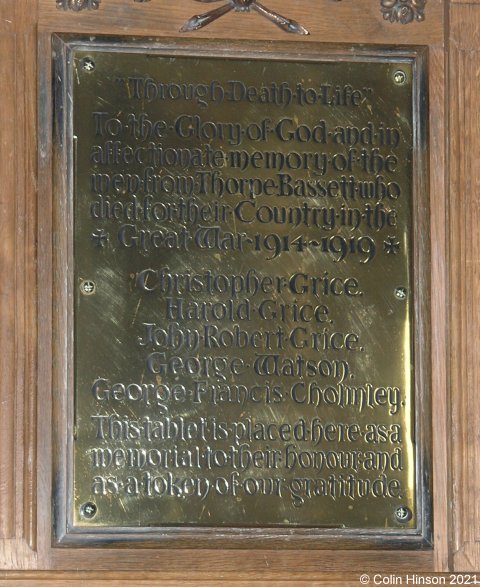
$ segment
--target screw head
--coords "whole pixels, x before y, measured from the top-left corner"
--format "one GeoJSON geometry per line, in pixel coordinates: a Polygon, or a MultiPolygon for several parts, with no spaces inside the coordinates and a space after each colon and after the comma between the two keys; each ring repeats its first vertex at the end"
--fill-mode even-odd
{"type": "Polygon", "coordinates": [[[86,280],[81,282],[80,286],[80,290],[83,295],[92,295],[95,293],[96,289],[96,285],[94,281],[88,280],[86,280]]]}
{"type": "Polygon", "coordinates": [[[408,295],[407,289],[404,287],[397,287],[394,292],[396,298],[400,300],[405,300],[407,297],[407,293],[408,295]]]}
{"type": "Polygon", "coordinates": [[[92,502],[85,502],[80,508],[80,513],[82,517],[86,519],[90,519],[94,518],[97,512],[97,505],[92,502]]]}
{"type": "Polygon", "coordinates": [[[395,517],[398,522],[405,523],[409,521],[412,517],[412,512],[407,506],[403,505],[398,507],[395,510],[395,517]]]}
{"type": "Polygon", "coordinates": [[[90,72],[94,71],[95,67],[95,63],[92,58],[89,57],[85,57],[82,61],[82,62],[81,66],[84,71],[89,72],[90,72]]]}
{"type": "Polygon", "coordinates": [[[398,85],[402,85],[406,83],[407,77],[406,73],[402,70],[398,70],[394,72],[393,77],[394,82],[398,85]]]}

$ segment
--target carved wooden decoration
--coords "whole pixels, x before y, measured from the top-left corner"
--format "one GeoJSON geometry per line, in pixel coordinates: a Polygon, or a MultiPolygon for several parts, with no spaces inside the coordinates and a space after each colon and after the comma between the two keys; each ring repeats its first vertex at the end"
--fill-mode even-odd
{"type": "MultiPolygon", "coordinates": [[[[230,0],[227,4],[203,14],[194,16],[182,27],[180,32],[190,32],[204,27],[231,11],[242,12],[256,11],[286,32],[304,35],[309,35],[308,31],[296,21],[286,18],[264,6],[255,0],[230,0]]],[[[196,0],[200,2],[216,2],[221,0],[196,0]]]]}
{"type": "MultiPolygon", "coordinates": [[[[302,35],[310,34],[305,28],[295,21],[284,17],[264,6],[255,0],[228,0],[227,4],[203,14],[194,16],[182,27],[181,32],[190,32],[204,27],[231,11],[242,12],[255,11],[262,15],[285,31],[302,35]]],[[[427,0],[381,0],[381,11],[385,20],[406,24],[416,21],[422,21],[426,18],[424,13],[427,0]]],[[[100,4],[101,0],[56,0],[57,8],[67,10],[77,11],[98,9],[100,4]]],[[[199,2],[216,2],[221,0],[195,0],[199,2]]],[[[151,0],[134,0],[134,2],[148,2],[151,0]]]]}
{"type": "Polygon", "coordinates": [[[57,4],[57,8],[67,10],[69,9],[77,12],[86,9],[98,9],[101,0],[56,0],[57,4]]]}
{"type": "MultiPolygon", "coordinates": [[[[202,14],[194,16],[185,23],[180,32],[189,32],[201,29],[231,11],[240,12],[246,12],[255,11],[269,20],[286,32],[304,35],[310,34],[304,27],[294,20],[286,18],[279,14],[264,6],[255,0],[230,0],[224,5],[202,14]]],[[[101,0],[56,0],[59,9],[76,11],[98,9],[100,4],[101,0]]],[[[222,0],[196,0],[199,2],[218,2],[222,0]]],[[[151,0],[133,0],[136,2],[147,2],[151,0]]]]}
{"type": "Polygon", "coordinates": [[[424,13],[426,2],[426,0],[381,0],[381,10],[385,20],[389,20],[391,22],[399,22],[402,24],[407,24],[415,20],[418,21],[423,21],[425,17],[424,13]]]}

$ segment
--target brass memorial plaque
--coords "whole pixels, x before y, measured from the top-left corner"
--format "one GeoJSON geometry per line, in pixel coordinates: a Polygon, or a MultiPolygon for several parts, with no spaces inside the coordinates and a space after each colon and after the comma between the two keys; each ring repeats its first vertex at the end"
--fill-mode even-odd
{"type": "Polygon", "coordinates": [[[416,420],[414,374],[413,208],[416,78],[413,59],[368,55],[294,57],[240,52],[228,55],[113,45],[108,49],[84,46],[74,48],[68,68],[67,116],[72,132],[74,367],[73,432],[69,516],[71,527],[85,531],[161,527],[313,528],[404,532],[418,527],[416,420]]]}

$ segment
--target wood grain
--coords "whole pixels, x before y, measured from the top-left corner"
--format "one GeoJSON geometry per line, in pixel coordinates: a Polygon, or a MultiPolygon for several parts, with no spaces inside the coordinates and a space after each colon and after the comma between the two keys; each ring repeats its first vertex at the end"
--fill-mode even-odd
{"type": "MultiPolygon", "coordinates": [[[[158,575],[139,573],[136,579],[127,578],[120,573],[108,574],[101,577],[94,573],[78,573],[70,574],[45,572],[36,574],[7,573],[1,587],[47,587],[53,584],[62,585],[62,587],[109,587],[155,587],[159,586],[158,575]]],[[[360,587],[359,575],[351,573],[331,573],[327,576],[323,576],[319,573],[315,579],[306,581],[300,580],[261,580],[255,581],[255,587],[360,587]]],[[[210,581],[200,578],[194,581],[190,580],[177,581],[161,580],[161,587],[249,587],[253,583],[239,579],[226,580],[221,578],[210,581]]],[[[386,576],[386,572],[379,571],[370,574],[371,582],[386,576]]],[[[450,579],[449,575],[435,574],[437,578],[444,577],[446,585],[450,579]]],[[[406,575],[394,575],[397,577],[406,583],[406,575]]],[[[432,575],[419,575],[426,578],[432,575]]]]}
{"type": "MultiPolygon", "coordinates": [[[[333,42],[391,44],[416,44],[420,45],[441,43],[443,36],[443,14],[444,4],[442,0],[428,0],[425,22],[402,25],[385,21],[381,13],[379,0],[344,0],[340,2],[333,0],[292,0],[286,3],[282,0],[270,0],[264,2],[269,8],[296,20],[308,29],[311,35],[301,40],[316,42],[333,42]]],[[[153,0],[147,3],[134,2],[130,0],[102,0],[99,9],[75,13],[56,10],[54,0],[39,0],[39,25],[41,29],[51,31],[100,33],[105,32],[116,35],[176,36],[182,25],[192,16],[208,9],[192,0],[173,1],[169,0],[153,0]]],[[[188,35],[192,38],[252,39],[281,40],[287,42],[299,41],[299,37],[293,34],[286,34],[257,14],[239,14],[231,13],[202,30],[188,35]]]]}
{"type": "Polygon", "coordinates": [[[0,444],[0,533],[5,539],[0,541],[0,566],[4,568],[23,568],[35,566],[36,515],[35,508],[35,459],[36,379],[35,362],[37,338],[36,333],[36,159],[36,45],[35,41],[36,7],[25,0],[9,1],[0,5],[0,69],[2,84],[2,106],[0,110],[0,230],[2,241],[0,264],[2,271],[0,287],[0,372],[2,376],[0,422],[2,437],[0,444]]]}
{"type": "Polygon", "coordinates": [[[448,356],[447,325],[448,276],[447,255],[448,233],[445,181],[445,144],[446,136],[444,120],[445,112],[445,53],[440,47],[430,51],[429,75],[430,133],[429,149],[430,155],[430,204],[431,284],[432,358],[432,411],[434,459],[433,464],[433,491],[435,566],[436,571],[447,571],[449,567],[449,546],[447,538],[449,533],[449,503],[450,499],[449,468],[449,445],[445,430],[450,428],[449,418],[447,376],[448,356]]]}
{"type": "Polygon", "coordinates": [[[17,371],[17,390],[22,399],[17,415],[18,430],[22,432],[18,439],[18,447],[20,451],[18,473],[16,485],[19,506],[18,510],[22,512],[22,527],[19,531],[30,547],[35,550],[36,540],[36,397],[37,313],[36,300],[37,296],[36,277],[37,266],[36,243],[37,219],[37,165],[36,100],[37,90],[36,45],[36,32],[37,10],[28,0],[18,0],[15,4],[15,18],[18,25],[16,56],[22,66],[16,78],[17,110],[16,138],[19,166],[16,178],[18,223],[17,228],[17,308],[17,371]]]}
{"type": "MultiPolygon", "coordinates": [[[[34,574],[28,579],[25,575],[11,574],[6,575],[1,587],[47,587],[53,583],[66,587],[83,587],[87,585],[91,587],[155,587],[159,585],[158,576],[141,573],[136,579],[128,578],[123,578],[121,574],[99,578],[97,573],[77,573],[73,574],[55,573],[34,574]]],[[[339,586],[346,587],[359,587],[358,575],[346,574],[332,574],[322,579],[318,576],[313,580],[305,581],[301,580],[285,581],[259,580],[254,582],[256,587],[335,587],[339,586]]],[[[211,581],[200,578],[194,580],[182,580],[178,581],[162,580],[161,587],[250,587],[253,583],[239,579],[219,579],[211,581]]]]}
{"type": "Polygon", "coordinates": [[[341,551],[301,550],[294,551],[244,550],[147,550],[95,550],[81,549],[71,552],[60,552],[56,548],[52,557],[52,568],[63,570],[91,570],[94,564],[96,569],[124,571],[134,573],[136,568],[151,571],[162,568],[162,578],[172,580],[200,578],[214,580],[220,576],[232,580],[245,580],[262,579],[279,580],[287,578],[291,580],[314,580],[319,578],[319,568],[323,573],[346,572],[374,572],[380,568],[386,572],[397,572],[412,570],[427,572],[433,569],[433,555],[432,551],[410,552],[403,560],[399,560],[399,553],[392,551],[351,551],[340,556],[341,551]]]}
{"type": "Polygon", "coordinates": [[[477,47],[480,36],[480,5],[452,5],[450,12],[451,26],[449,39],[450,113],[449,125],[450,143],[449,155],[450,161],[450,288],[452,301],[450,318],[452,359],[451,365],[452,434],[454,553],[454,569],[460,571],[470,571],[480,568],[480,511],[478,505],[478,495],[480,488],[478,434],[480,423],[478,388],[480,381],[477,335],[480,325],[478,298],[480,291],[480,244],[478,238],[478,224],[480,220],[480,181],[478,177],[478,154],[480,147],[478,101],[480,89],[480,52],[477,47]]]}
{"type": "MultiPolygon", "coordinates": [[[[15,79],[12,75],[12,60],[0,59],[0,79],[7,81],[3,85],[2,106],[0,113],[0,178],[2,186],[0,192],[0,233],[2,237],[2,246],[0,250],[0,265],[2,269],[2,278],[0,282],[0,314],[2,318],[0,325],[0,373],[2,373],[2,384],[0,388],[0,427],[2,438],[0,445],[0,538],[10,538],[14,537],[15,510],[12,506],[15,500],[15,439],[16,433],[15,410],[15,391],[16,374],[15,351],[16,285],[16,247],[15,232],[17,215],[15,193],[15,161],[15,79]]],[[[11,34],[0,34],[0,54],[13,56],[13,71],[15,71],[15,36],[11,34]]]]}

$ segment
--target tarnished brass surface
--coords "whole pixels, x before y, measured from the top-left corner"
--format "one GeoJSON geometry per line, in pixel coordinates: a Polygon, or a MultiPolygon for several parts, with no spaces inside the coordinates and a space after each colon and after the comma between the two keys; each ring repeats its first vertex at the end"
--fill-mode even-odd
{"type": "Polygon", "coordinates": [[[412,194],[414,127],[411,62],[380,58],[320,61],[244,59],[147,54],[140,52],[75,50],[72,69],[74,185],[75,415],[72,524],[87,528],[168,526],[317,527],[372,530],[412,528],[416,527],[415,414],[413,387],[412,194]]]}

